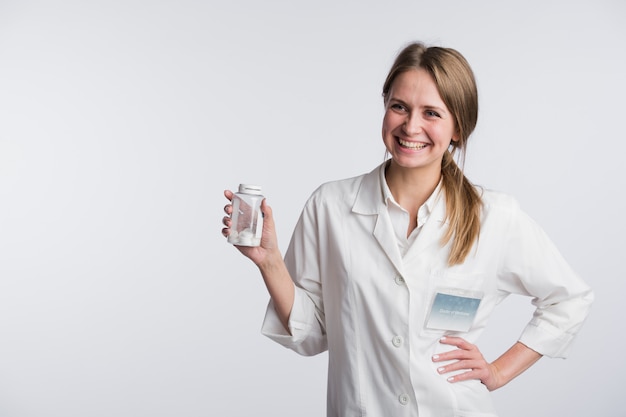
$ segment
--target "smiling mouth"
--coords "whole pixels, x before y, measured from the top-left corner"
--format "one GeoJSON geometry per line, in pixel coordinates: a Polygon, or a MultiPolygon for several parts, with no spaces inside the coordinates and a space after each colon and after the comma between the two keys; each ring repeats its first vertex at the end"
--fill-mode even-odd
{"type": "Polygon", "coordinates": [[[406,141],[400,138],[397,138],[399,144],[403,147],[415,150],[420,150],[426,147],[428,145],[424,143],[406,141]]]}

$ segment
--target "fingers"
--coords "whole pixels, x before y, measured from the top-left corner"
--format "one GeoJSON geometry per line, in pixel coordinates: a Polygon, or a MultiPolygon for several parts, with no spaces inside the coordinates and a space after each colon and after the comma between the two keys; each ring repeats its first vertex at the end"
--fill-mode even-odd
{"type": "Polygon", "coordinates": [[[229,228],[231,227],[232,221],[230,217],[228,216],[224,216],[222,220],[223,225],[229,228]]]}
{"type": "Polygon", "coordinates": [[[446,336],[445,336],[440,339],[440,343],[455,346],[459,348],[460,349],[468,349],[468,350],[475,346],[468,342],[464,339],[460,337],[446,336]]]}
{"type": "Polygon", "coordinates": [[[457,337],[451,337],[449,336],[440,338],[440,343],[457,347],[458,349],[435,355],[432,358],[434,362],[438,362],[454,360],[461,360],[471,358],[477,356],[476,353],[481,357],[482,357],[476,346],[466,341],[465,339],[457,337]]]}
{"type": "Polygon", "coordinates": [[[432,359],[434,363],[454,361],[453,362],[437,368],[437,372],[442,375],[452,372],[465,370],[468,371],[446,378],[450,382],[458,382],[468,380],[479,380],[483,381],[489,378],[489,363],[487,363],[479,349],[474,345],[459,337],[445,337],[440,340],[440,343],[457,347],[458,348],[444,353],[433,355],[432,359]]]}
{"type": "MultiPolygon", "coordinates": [[[[230,216],[232,213],[232,204],[228,204],[224,206],[224,212],[228,215],[230,216]]],[[[233,195],[234,195],[233,192],[229,190],[225,190],[224,192],[224,196],[230,201],[232,201],[233,195]]]]}
{"type": "MultiPolygon", "coordinates": [[[[460,360],[444,366],[442,366],[437,368],[437,372],[442,375],[457,371],[465,370],[469,371],[459,375],[466,376],[462,379],[470,379],[474,375],[481,375],[483,370],[487,365],[484,361],[478,360],[460,360]],[[470,375],[464,375],[469,373],[470,375]]],[[[458,381],[460,378],[451,377],[458,381]]]]}
{"type": "MultiPolygon", "coordinates": [[[[227,216],[222,217],[222,222],[225,227],[220,231],[224,237],[228,237],[230,233],[231,221],[230,217],[232,213],[232,204],[226,204],[223,209],[227,216]]],[[[224,196],[231,202],[233,197],[233,192],[229,190],[224,190],[224,196]]]]}

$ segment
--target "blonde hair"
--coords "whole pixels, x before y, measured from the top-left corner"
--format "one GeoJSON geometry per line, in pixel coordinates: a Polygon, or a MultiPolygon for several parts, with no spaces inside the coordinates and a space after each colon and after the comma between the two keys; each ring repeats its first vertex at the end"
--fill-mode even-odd
{"type": "Polygon", "coordinates": [[[473,72],[465,58],[457,50],[440,47],[427,47],[421,43],[411,43],[398,54],[383,85],[383,97],[386,102],[392,84],[398,75],[410,70],[418,68],[425,69],[433,77],[439,93],[446,106],[453,116],[458,140],[450,142],[451,149],[445,152],[442,162],[442,181],[446,199],[446,216],[449,226],[441,241],[442,246],[452,241],[448,262],[450,266],[463,263],[480,233],[480,220],[482,205],[480,194],[465,176],[453,157],[458,151],[463,162],[468,139],[476,126],[478,114],[478,98],[476,82],[473,72]]]}

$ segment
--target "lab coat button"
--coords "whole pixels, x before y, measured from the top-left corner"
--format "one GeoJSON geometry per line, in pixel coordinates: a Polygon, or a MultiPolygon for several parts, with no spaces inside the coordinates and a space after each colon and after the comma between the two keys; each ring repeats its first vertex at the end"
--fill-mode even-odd
{"type": "Polygon", "coordinates": [[[402,276],[398,275],[395,278],[395,283],[398,285],[403,285],[405,282],[404,278],[402,276]]]}
{"type": "Polygon", "coordinates": [[[394,336],[392,340],[392,344],[396,347],[398,348],[398,347],[402,346],[403,342],[403,338],[400,336],[394,336]]]}
{"type": "Polygon", "coordinates": [[[409,395],[404,393],[400,395],[399,395],[398,399],[401,404],[403,405],[407,405],[409,402],[409,395]]]}

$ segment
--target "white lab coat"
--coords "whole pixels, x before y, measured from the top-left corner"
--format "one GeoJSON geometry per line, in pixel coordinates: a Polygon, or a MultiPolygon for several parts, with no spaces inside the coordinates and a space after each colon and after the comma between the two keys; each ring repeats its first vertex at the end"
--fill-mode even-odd
{"type": "Polygon", "coordinates": [[[402,257],[390,222],[381,187],[381,166],[368,174],[353,178],[324,184],[315,191],[306,204],[296,227],[284,260],[296,285],[295,300],[289,322],[290,334],[281,326],[270,300],[262,329],[263,334],[304,356],[329,351],[327,416],[332,417],[371,416],[452,417],[496,417],[488,390],[479,380],[451,384],[435,370],[440,365],[431,361],[432,354],[453,349],[438,342],[443,335],[458,335],[475,344],[496,305],[511,293],[530,296],[537,309],[519,340],[538,352],[551,357],[565,357],[575,335],[587,316],[593,297],[591,290],[570,268],[542,230],[505,194],[483,191],[484,206],[480,236],[463,265],[447,267],[449,245],[441,248],[440,239],[445,230],[445,197],[440,194],[427,221],[414,243],[402,257]],[[426,322],[434,295],[441,286],[484,293],[471,328],[467,333],[427,329],[426,322]]]}

